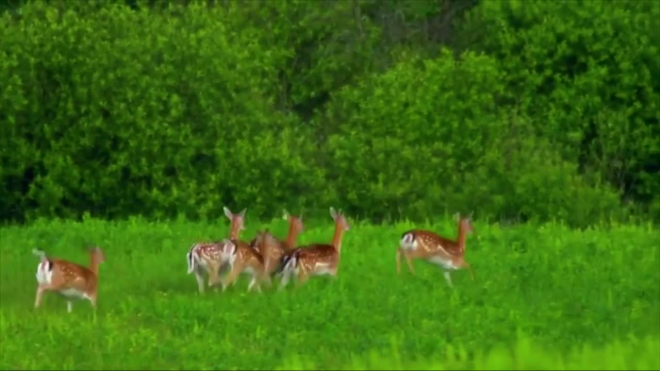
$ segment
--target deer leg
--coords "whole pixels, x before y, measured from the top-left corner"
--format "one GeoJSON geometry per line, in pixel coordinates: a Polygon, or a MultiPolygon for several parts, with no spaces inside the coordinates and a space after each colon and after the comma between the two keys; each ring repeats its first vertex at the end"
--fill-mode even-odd
{"type": "Polygon", "coordinates": [[[266,258],[265,258],[263,270],[264,271],[266,275],[270,275],[272,272],[273,268],[272,259],[266,258]]]}
{"type": "Polygon", "coordinates": [[[281,291],[282,290],[286,287],[289,281],[291,276],[291,272],[289,270],[285,269],[285,270],[281,272],[282,278],[280,282],[279,290],[281,291]]]}
{"type": "Polygon", "coordinates": [[[200,294],[203,294],[204,292],[204,278],[203,273],[198,270],[195,270],[194,272],[198,285],[198,290],[200,294]]]}
{"type": "Polygon", "coordinates": [[[261,293],[261,288],[259,282],[258,283],[259,278],[256,274],[252,276],[252,279],[248,287],[248,292],[250,292],[255,285],[258,292],[261,293]]]}
{"type": "Polygon", "coordinates": [[[453,287],[452,281],[451,278],[450,273],[449,271],[445,271],[444,274],[444,276],[449,286],[449,287],[453,287]]]}
{"type": "Polygon", "coordinates": [[[68,300],[67,303],[67,312],[70,313],[72,312],[73,308],[73,302],[70,300],[68,300]]]}
{"type": "Polygon", "coordinates": [[[213,264],[209,264],[209,280],[208,284],[210,288],[217,285],[219,281],[219,271],[220,267],[218,264],[214,263],[213,264]]]}
{"type": "Polygon", "coordinates": [[[231,284],[235,284],[236,280],[236,279],[242,270],[243,268],[243,263],[236,261],[238,262],[235,262],[229,274],[223,282],[222,284],[223,286],[223,291],[225,291],[227,287],[231,284]]]}
{"type": "MultiPolygon", "coordinates": [[[[96,311],[97,305],[97,293],[95,293],[87,295],[87,299],[89,300],[92,307],[94,311],[96,311]]],[[[71,308],[72,306],[73,302],[72,304],[71,302],[71,308]]]]}
{"type": "Polygon", "coordinates": [[[296,284],[296,288],[298,288],[302,286],[309,278],[309,274],[308,274],[303,270],[305,269],[300,269],[298,273],[297,281],[296,284]]]}
{"type": "Polygon", "coordinates": [[[272,287],[273,283],[272,282],[271,273],[269,272],[265,272],[261,274],[260,281],[262,281],[266,283],[268,287],[272,287]]]}
{"type": "Polygon", "coordinates": [[[415,275],[415,272],[411,257],[408,251],[404,251],[404,255],[409,269],[412,274],[415,275]]]}
{"type": "Polygon", "coordinates": [[[256,286],[257,291],[258,293],[262,293],[261,284],[260,282],[263,280],[263,277],[258,277],[260,276],[255,275],[254,278],[256,286]]]}
{"type": "Polygon", "coordinates": [[[45,287],[39,285],[36,292],[35,304],[34,307],[35,309],[39,307],[41,304],[44,292],[46,291],[45,287]]]}
{"type": "Polygon", "coordinates": [[[398,247],[396,259],[397,267],[397,273],[401,275],[401,256],[402,254],[405,258],[408,268],[411,273],[411,274],[415,275],[415,272],[414,267],[412,263],[412,259],[408,251],[398,247]]]}
{"type": "Polygon", "coordinates": [[[256,278],[257,277],[253,276],[248,286],[248,290],[246,291],[250,292],[256,283],[256,278]]]}

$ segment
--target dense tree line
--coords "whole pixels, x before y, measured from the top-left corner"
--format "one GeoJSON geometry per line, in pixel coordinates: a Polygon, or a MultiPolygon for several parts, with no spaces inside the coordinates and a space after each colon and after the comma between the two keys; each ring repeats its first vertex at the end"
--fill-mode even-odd
{"type": "Polygon", "coordinates": [[[0,220],[23,220],[39,217],[78,217],[83,214],[112,218],[138,214],[153,217],[219,218],[224,205],[250,209],[250,217],[271,217],[284,208],[312,213],[334,204],[353,216],[377,220],[405,217],[418,220],[449,212],[475,212],[475,216],[521,220],[560,219],[576,226],[638,214],[660,218],[660,35],[660,1],[572,1],[468,0],[224,1],[13,1],[5,2],[0,21],[0,181],[0,220]]]}

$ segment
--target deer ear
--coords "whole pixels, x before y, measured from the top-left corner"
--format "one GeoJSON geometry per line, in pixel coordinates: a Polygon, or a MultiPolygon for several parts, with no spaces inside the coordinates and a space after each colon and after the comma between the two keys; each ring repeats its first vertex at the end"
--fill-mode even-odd
{"type": "Polygon", "coordinates": [[[233,217],[233,215],[231,211],[225,206],[226,207],[223,207],[224,212],[226,216],[230,219],[234,218],[233,217]]]}
{"type": "Polygon", "coordinates": [[[286,209],[283,209],[283,218],[284,220],[288,220],[289,213],[288,213],[286,209]]]}
{"type": "Polygon", "coordinates": [[[453,219],[456,221],[459,221],[460,219],[460,213],[456,213],[453,215],[453,219]]]}
{"type": "Polygon", "coordinates": [[[333,219],[336,219],[337,215],[337,214],[334,208],[332,207],[330,207],[330,213],[333,219]]]}
{"type": "Polygon", "coordinates": [[[248,208],[246,208],[242,210],[239,215],[242,217],[246,217],[245,216],[247,209],[248,208]]]}

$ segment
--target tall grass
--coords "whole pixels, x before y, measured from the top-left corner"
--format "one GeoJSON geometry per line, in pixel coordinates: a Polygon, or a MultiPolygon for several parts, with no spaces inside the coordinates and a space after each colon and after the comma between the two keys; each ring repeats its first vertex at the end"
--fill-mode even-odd
{"type": "MultiPolygon", "coordinates": [[[[151,223],[138,219],[122,222],[106,222],[90,219],[81,222],[41,221],[27,227],[0,228],[0,369],[264,369],[340,368],[345,369],[462,368],[479,369],[580,368],[635,369],[660,368],[660,356],[653,352],[660,338],[660,283],[659,232],[649,225],[571,230],[559,224],[506,226],[475,224],[475,233],[468,237],[467,258],[475,270],[475,282],[464,271],[453,274],[454,289],[448,288],[437,267],[416,261],[417,275],[395,273],[394,254],[400,234],[412,225],[377,226],[354,222],[344,238],[339,278],[315,277],[299,290],[266,289],[262,294],[246,293],[247,281],[244,277],[225,293],[210,291],[200,297],[194,277],[186,274],[186,253],[194,241],[224,238],[228,233],[227,219],[211,224],[183,222],[151,223]],[[66,303],[54,294],[47,295],[41,308],[33,310],[37,259],[30,251],[40,247],[51,255],[86,264],[89,258],[83,248],[96,244],[104,249],[107,261],[100,268],[99,308],[95,316],[87,302],[75,303],[73,314],[66,314],[66,303]]],[[[330,241],[332,233],[331,218],[325,223],[308,224],[298,243],[330,241]]],[[[258,224],[248,220],[243,238],[252,238],[256,229],[268,228],[282,238],[286,232],[286,222],[280,220],[258,224]]],[[[448,219],[424,227],[455,237],[456,224],[448,219]]]]}
{"type": "MultiPolygon", "coordinates": [[[[498,347],[485,352],[480,352],[473,356],[468,356],[468,351],[462,347],[456,349],[450,345],[442,359],[407,359],[401,351],[399,346],[395,344],[386,352],[372,351],[365,355],[355,355],[348,363],[341,365],[338,369],[359,370],[446,370],[452,369],[471,370],[583,370],[587,369],[600,370],[660,370],[660,342],[657,337],[648,337],[641,339],[629,339],[625,341],[614,341],[604,346],[596,348],[588,345],[576,345],[567,352],[554,351],[551,346],[537,344],[521,335],[511,348],[498,347]]],[[[291,356],[279,370],[337,369],[333,367],[327,367],[309,360],[304,360],[297,356],[291,356]]]]}

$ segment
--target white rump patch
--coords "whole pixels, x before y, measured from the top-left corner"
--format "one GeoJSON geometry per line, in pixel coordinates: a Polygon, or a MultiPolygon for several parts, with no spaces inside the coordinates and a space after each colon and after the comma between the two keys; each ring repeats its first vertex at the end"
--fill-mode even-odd
{"type": "Polygon", "coordinates": [[[294,255],[292,255],[286,263],[283,269],[283,271],[293,272],[297,273],[297,257],[294,253],[294,255]]]}
{"type": "Polygon", "coordinates": [[[190,274],[195,270],[196,266],[196,245],[193,245],[193,246],[187,254],[187,261],[188,267],[187,274],[190,274]]]}
{"type": "Polygon", "coordinates": [[[51,263],[47,260],[44,260],[38,264],[36,275],[36,278],[39,284],[49,284],[51,283],[53,271],[50,266],[51,263]]]}
{"type": "Polygon", "coordinates": [[[416,242],[413,235],[414,234],[408,233],[404,235],[400,241],[400,246],[402,249],[409,250],[416,250],[418,246],[417,240],[416,242]]]}

